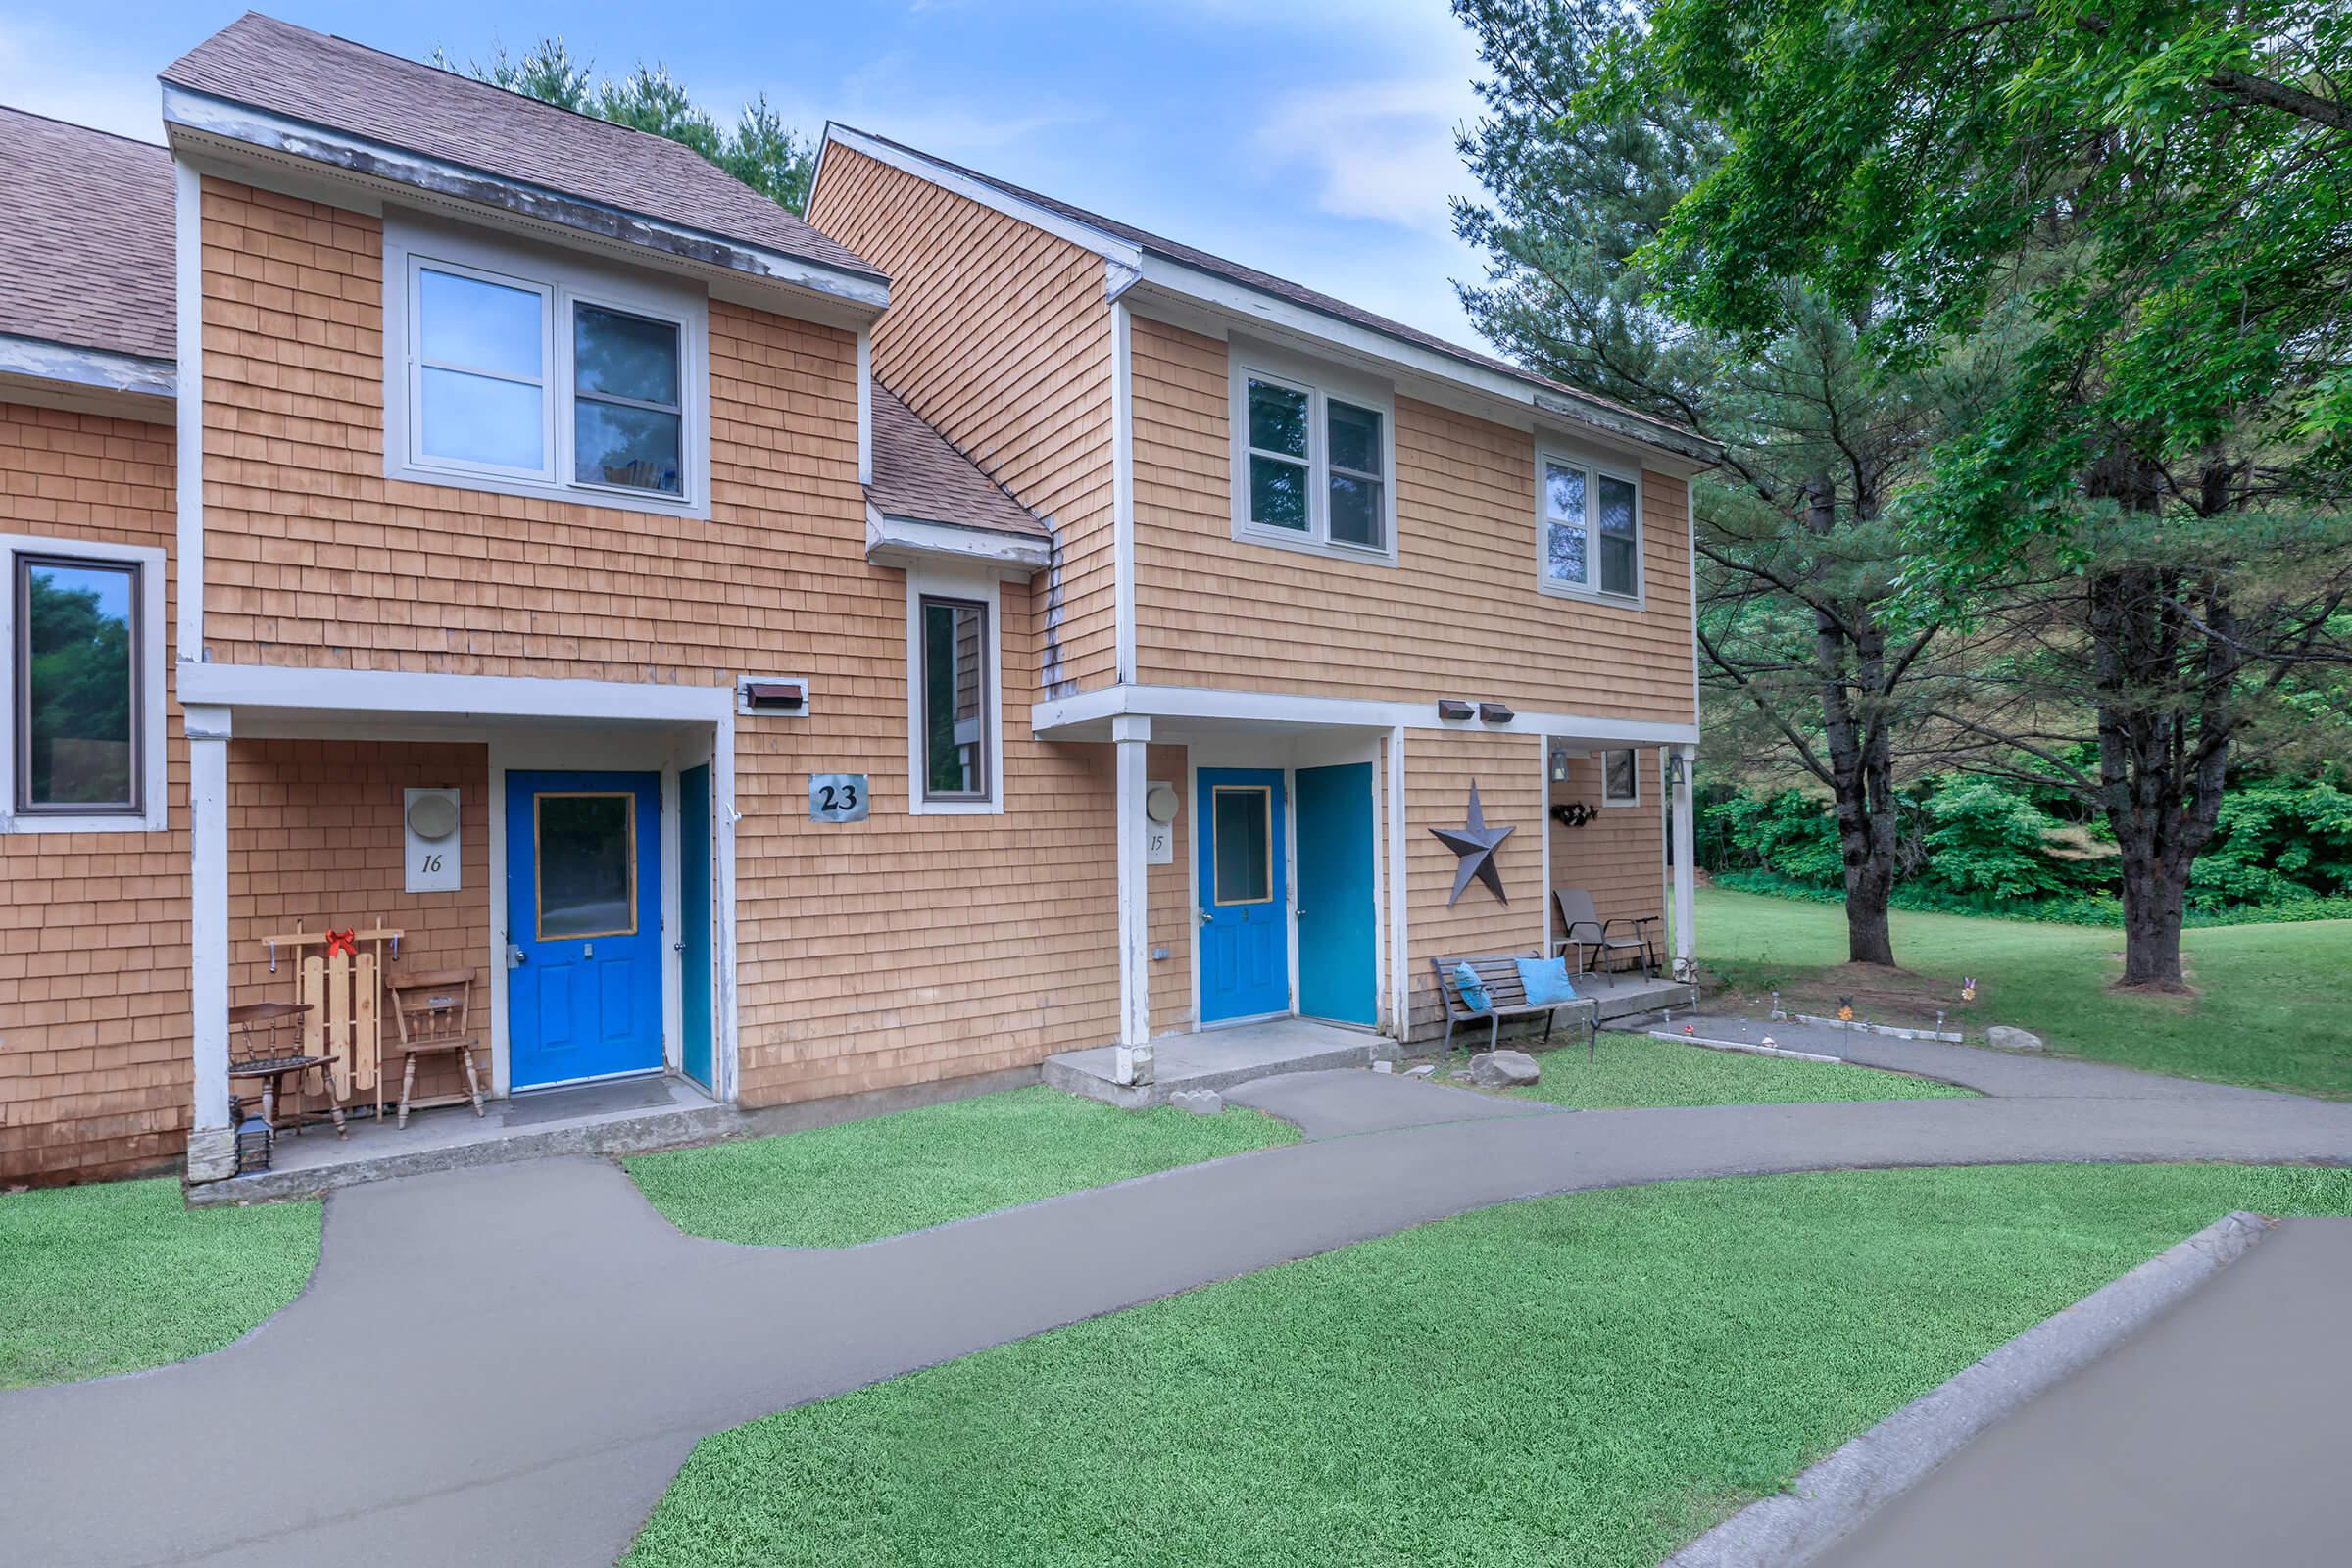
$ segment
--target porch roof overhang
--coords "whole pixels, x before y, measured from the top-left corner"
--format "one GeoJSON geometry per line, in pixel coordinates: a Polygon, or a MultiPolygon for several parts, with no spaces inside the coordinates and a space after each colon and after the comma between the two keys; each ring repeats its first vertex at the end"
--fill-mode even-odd
{"type": "Polygon", "coordinates": [[[352,735],[387,728],[486,728],[519,723],[542,726],[718,725],[733,715],[735,695],[730,686],[689,686],[605,681],[287,667],[205,662],[180,664],[176,672],[177,694],[194,735],[211,721],[200,710],[224,710],[239,716],[238,734],[330,733],[352,735]]]}
{"type": "Polygon", "coordinates": [[[1051,564],[1053,545],[1050,536],[1017,533],[996,527],[946,522],[891,514],[869,504],[867,511],[866,558],[872,564],[902,567],[929,563],[990,569],[1007,580],[1025,581],[1051,564]]]}
{"type": "Polygon", "coordinates": [[[1678,723],[1551,711],[1514,711],[1507,720],[1442,719],[1437,702],[1396,702],[1152,685],[1117,685],[1038,703],[1031,710],[1032,733],[1041,740],[1106,741],[1113,738],[1114,719],[1149,719],[1154,737],[1180,739],[1187,735],[1252,731],[1265,732],[1436,730],[1573,739],[1614,746],[1696,745],[1697,723],[1678,723]]]}

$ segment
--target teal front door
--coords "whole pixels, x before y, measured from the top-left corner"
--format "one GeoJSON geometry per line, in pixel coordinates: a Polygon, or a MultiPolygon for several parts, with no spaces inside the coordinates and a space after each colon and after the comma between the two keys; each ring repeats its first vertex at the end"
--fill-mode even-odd
{"type": "Polygon", "coordinates": [[[1377,923],[1374,893],[1372,770],[1369,762],[1297,769],[1296,796],[1298,1010],[1303,1015],[1370,1026],[1375,1022],[1377,923]]]}
{"type": "Polygon", "coordinates": [[[1200,1017],[1204,1024],[1291,1011],[1283,774],[1280,770],[1201,768],[1198,774],[1202,822],[1198,837],[1198,873],[1200,902],[1200,1017]]]}
{"type": "Polygon", "coordinates": [[[663,1067],[659,777],[651,772],[508,772],[508,970],[511,1083],[517,1089],[654,1070],[663,1067]]]}
{"type": "Polygon", "coordinates": [[[681,1063],[684,1074],[707,1088],[715,1088],[711,1074],[713,1049],[711,913],[711,767],[704,764],[682,770],[679,776],[679,846],[681,990],[681,1063]]]}

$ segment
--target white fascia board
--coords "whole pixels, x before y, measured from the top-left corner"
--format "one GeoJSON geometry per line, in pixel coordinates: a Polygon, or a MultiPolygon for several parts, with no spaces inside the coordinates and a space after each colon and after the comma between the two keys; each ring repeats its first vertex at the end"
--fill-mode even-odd
{"type": "Polygon", "coordinates": [[[1106,687],[1032,706],[1032,731],[1042,740],[1082,726],[1107,726],[1111,720],[1130,715],[1182,720],[1342,728],[1427,730],[1565,737],[1611,745],[1696,744],[1697,724],[1622,719],[1576,713],[1521,711],[1505,722],[1442,720],[1435,702],[1394,702],[1161,686],[1124,685],[1106,687]]]}
{"type": "Polygon", "coordinates": [[[645,683],[272,666],[205,662],[182,664],[177,673],[179,702],[230,708],[334,710],[352,713],[635,722],[717,722],[732,714],[733,685],[690,686],[645,683]]]}
{"type": "Polygon", "coordinates": [[[1490,407],[1467,409],[1493,418],[1492,404],[1507,406],[1507,422],[1526,427],[1542,424],[1567,429],[1587,440],[1597,439],[1641,449],[1648,466],[1683,476],[1714,466],[1719,449],[1695,435],[1681,434],[1548,391],[1511,375],[1325,313],[1161,256],[1146,253],[1139,290],[1130,296],[1138,306],[1154,297],[1204,307],[1229,318],[1238,318],[1276,339],[1340,353],[1393,373],[1403,372],[1433,384],[1471,392],[1490,407]]]}
{"type": "Polygon", "coordinates": [[[747,276],[879,313],[889,304],[886,281],[736,240],[318,126],[167,83],[163,90],[164,120],[175,151],[210,151],[234,158],[243,149],[332,171],[364,182],[376,193],[406,189],[442,201],[514,215],[561,234],[581,235],[666,254],[706,268],[747,276]]]}
{"type": "Polygon", "coordinates": [[[175,154],[173,161],[174,194],[174,272],[176,373],[183,376],[188,395],[175,400],[175,541],[177,552],[177,600],[174,638],[175,664],[184,669],[204,660],[203,633],[205,607],[204,431],[202,212],[200,172],[175,154]]]}
{"type": "Polygon", "coordinates": [[[1143,252],[1137,245],[1035,202],[1024,200],[954,168],[828,121],[810,187],[812,194],[822,177],[824,150],[836,142],[869,158],[1036,227],[1140,273],[1143,268],[1143,252]]]}
{"type": "Polygon", "coordinates": [[[56,382],[86,389],[132,394],[170,401],[175,394],[174,362],[0,333],[0,374],[56,382]]]}
{"type": "Polygon", "coordinates": [[[931,561],[998,568],[1001,574],[1024,579],[1051,564],[1052,540],[892,515],[868,505],[866,559],[873,564],[903,567],[931,561]]]}

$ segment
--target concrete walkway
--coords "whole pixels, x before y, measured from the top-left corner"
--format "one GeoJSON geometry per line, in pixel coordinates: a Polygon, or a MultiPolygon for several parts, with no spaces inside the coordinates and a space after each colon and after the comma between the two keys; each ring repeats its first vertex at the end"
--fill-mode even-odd
{"type": "MultiPolygon", "coordinates": [[[[1063,1324],[1441,1217],[1514,1199],[1658,1180],[1824,1168],[2080,1159],[2352,1162],[2352,1106],[2233,1090],[2045,1077],[2006,1098],[1569,1113],[1372,1073],[1345,1072],[1264,1082],[1237,1093],[1298,1119],[1310,1140],[837,1251],[744,1248],[680,1236],[610,1162],[574,1158],[453,1172],[344,1190],[327,1199],[322,1262],[303,1297],[242,1343],[217,1354],[140,1376],[0,1395],[0,1557],[29,1564],[607,1564],[625,1547],[696,1438],[752,1418],[1063,1324]]],[[[1938,1061],[1939,1074],[2011,1074],[2013,1061],[1973,1053],[1938,1061]]]]}
{"type": "Polygon", "coordinates": [[[1812,1563],[1819,1568],[1981,1568],[1984,1564],[2064,1563],[2076,1568],[2202,1568],[2225,1563],[2264,1564],[2268,1568],[2338,1568],[2352,1551],[2352,1494],[2344,1485],[2345,1454],[2352,1449],[2352,1347],[2344,1332],[2344,1303],[2352,1298],[2352,1219],[2293,1219],[2131,1342],[1984,1435],[1812,1563]]]}

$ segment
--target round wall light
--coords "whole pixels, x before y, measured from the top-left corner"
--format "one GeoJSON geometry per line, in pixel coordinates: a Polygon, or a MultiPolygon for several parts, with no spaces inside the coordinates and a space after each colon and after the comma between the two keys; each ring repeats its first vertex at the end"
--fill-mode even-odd
{"type": "Polygon", "coordinates": [[[1163,825],[1172,822],[1178,814],[1180,799],[1175,786],[1163,781],[1149,783],[1145,805],[1146,815],[1152,822],[1163,825]]]}

